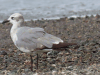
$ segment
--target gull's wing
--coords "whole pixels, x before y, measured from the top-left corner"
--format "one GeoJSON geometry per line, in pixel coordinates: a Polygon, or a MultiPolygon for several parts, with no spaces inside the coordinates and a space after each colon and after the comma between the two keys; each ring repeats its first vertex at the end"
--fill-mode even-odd
{"type": "Polygon", "coordinates": [[[37,39],[37,40],[45,46],[49,48],[52,48],[52,45],[55,44],[59,44],[59,43],[64,41],[59,38],[47,33],[46,32],[44,36],[37,39]]]}
{"type": "Polygon", "coordinates": [[[37,28],[24,27],[20,27],[22,28],[18,29],[17,35],[18,39],[16,42],[17,47],[23,47],[29,50],[36,49],[37,48],[41,48],[43,46],[47,46],[45,47],[51,48],[53,44],[59,44],[57,43],[62,42],[64,41],[59,38],[45,32],[44,29],[36,27],[37,28]]]}

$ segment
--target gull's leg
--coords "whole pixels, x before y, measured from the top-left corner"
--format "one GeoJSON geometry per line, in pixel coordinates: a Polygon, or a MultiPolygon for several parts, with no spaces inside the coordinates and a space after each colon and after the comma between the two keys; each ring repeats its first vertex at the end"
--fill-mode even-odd
{"type": "Polygon", "coordinates": [[[33,62],[32,55],[30,55],[31,61],[31,71],[33,71],[33,62]]]}
{"type": "Polygon", "coordinates": [[[38,69],[38,53],[37,55],[37,71],[38,69]]]}

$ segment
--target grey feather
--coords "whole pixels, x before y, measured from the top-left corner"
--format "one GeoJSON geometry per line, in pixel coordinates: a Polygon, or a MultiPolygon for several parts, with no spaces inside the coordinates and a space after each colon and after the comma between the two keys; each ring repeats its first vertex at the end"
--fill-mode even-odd
{"type": "Polygon", "coordinates": [[[22,47],[26,49],[27,50],[33,50],[37,48],[41,48],[43,45],[49,48],[51,48],[54,43],[57,42],[64,42],[59,38],[45,32],[44,29],[38,27],[34,28],[26,27],[20,27],[18,30],[17,34],[18,40],[16,42],[16,46],[21,50],[20,48],[22,47]]]}

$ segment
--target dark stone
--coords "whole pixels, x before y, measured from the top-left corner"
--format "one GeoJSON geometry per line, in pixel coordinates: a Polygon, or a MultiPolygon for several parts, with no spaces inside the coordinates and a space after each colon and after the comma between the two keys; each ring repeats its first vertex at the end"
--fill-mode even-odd
{"type": "Polygon", "coordinates": [[[0,55],[6,55],[8,54],[4,51],[2,51],[1,50],[0,55]]]}
{"type": "Polygon", "coordinates": [[[74,20],[76,18],[72,17],[70,18],[68,19],[70,20],[74,20]]]}

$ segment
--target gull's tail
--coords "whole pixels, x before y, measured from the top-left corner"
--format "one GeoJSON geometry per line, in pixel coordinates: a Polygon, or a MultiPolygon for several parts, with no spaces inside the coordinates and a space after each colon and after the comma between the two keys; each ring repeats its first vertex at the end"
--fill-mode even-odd
{"type": "Polygon", "coordinates": [[[53,44],[52,49],[57,49],[64,48],[68,48],[70,46],[74,45],[79,46],[75,43],[61,43],[57,44],[53,44]]]}
{"type": "Polygon", "coordinates": [[[47,48],[49,47],[44,46],[40,48],[35,49],[38,50],[49,49],[58,50],[62,48],[68,48],[70,46],[75,45],[74,49],[80,48],[78,47],[80,46],[75,43],[67,43],[63,42],[65,43],[53,44],[52,48],[47,48]]]}

